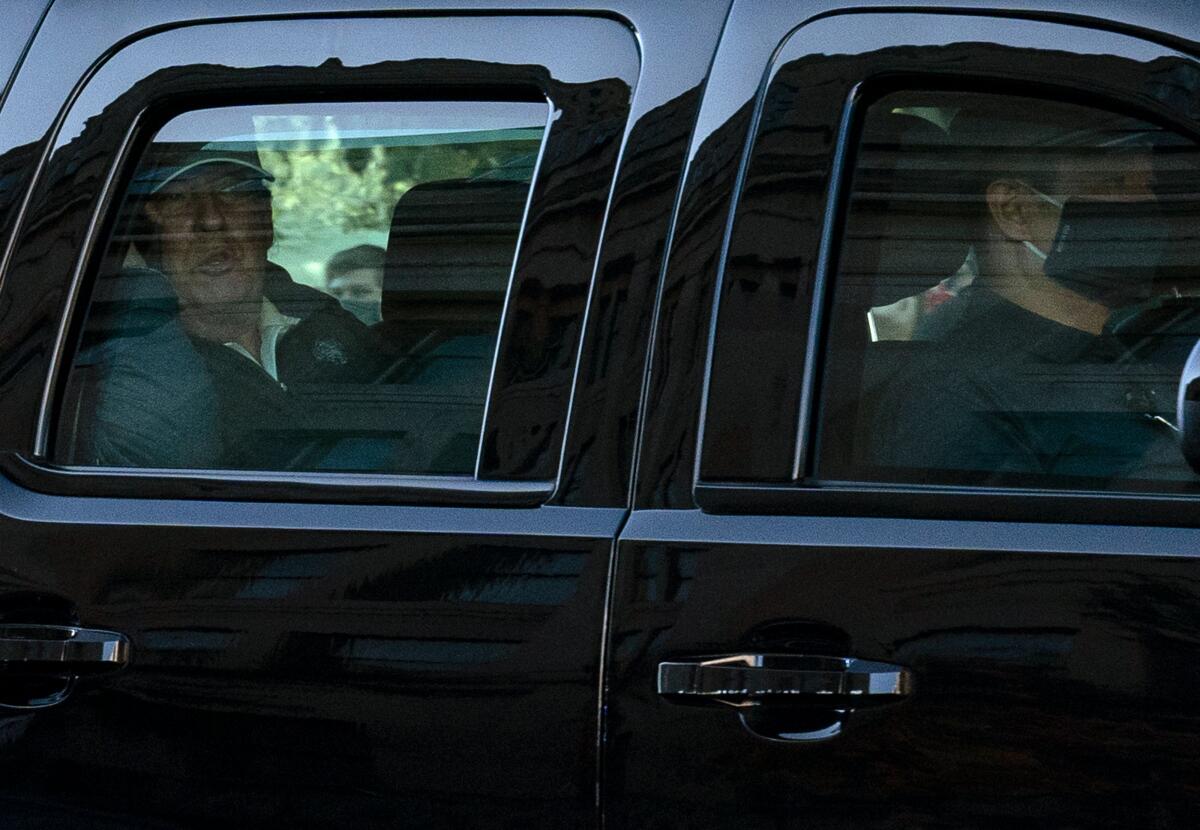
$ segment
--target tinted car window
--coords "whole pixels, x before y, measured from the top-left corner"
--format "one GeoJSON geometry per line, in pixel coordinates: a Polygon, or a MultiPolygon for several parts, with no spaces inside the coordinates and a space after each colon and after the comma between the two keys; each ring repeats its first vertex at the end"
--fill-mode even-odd
{"type": "Polygon", "coordinates": [[[898,93],[876,100],[864,117],[833,294],[832,324],[823,374],[817,468],[819,478],[946,484],[955,483],[1103,489],[1189,489],[1194,478],[1178,450],[1173,408],[1180,370],[1200,332],[1200,272],[1195,235],[1200,211],[1200,162],[1194,142],[1146,121],[1108,110],[1027,97],[956,93],[898,93]]]}
{"type": "Polygon", "coordinates": [[[231,107],[188,112],[164,124],[142,152],[111,223],[113,230],[103,253],[60,421],[56,455],[62,463],[108,467],[355,471],[424,474],[473,473],[499,326],[521,223],[548,117],[548,104],[510,102],[421,102],[417,103],[338,103],[231,107]]]}

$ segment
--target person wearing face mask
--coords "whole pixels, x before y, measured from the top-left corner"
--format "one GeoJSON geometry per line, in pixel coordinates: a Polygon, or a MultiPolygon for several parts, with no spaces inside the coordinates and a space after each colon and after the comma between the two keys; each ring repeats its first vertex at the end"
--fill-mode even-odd
{"type": "Polygon", "coordinates": [[[325,268],[325,279],[328,292],[340,302],[344,308],[352,313],[365,324],[372,325],[381,322],[381,298],[385,253],[384,249],[375,245],[363,244],[341,251],[330,258],[325,268]]]}
{"type": "Polygon", "coordinates": [[[960,127],[959,141],[992,148],[985,156],[990,171],[976,186],[981,211],[973,252],[978,272],[972,283],[923,321],[920,338],[932,344],[886,386],[875,414],[872,462],[900,480],[1004,484],[1012,474],[1041,474],[1088,481],[1162,476],[1164,467],[1183,469],[1170,424],[1154,411],[1154,403],[1138,399],[1121,373],[1138,364],[1137,345],[1112,334],[1113,319],[1168,288],[1160,283],[1162,258],[1169,235],[1156,194],[1151,148],[1128,139],[1132,132],[1122,123],[1090,123],[1082,130],[1067,111],[1059,123],[1044,111],[1036,127],[1013,117],[1006,132],[984,119],[960,127]],[[1032,133],[1055,136],[1039,146],[1020,145],[1032,133]]]}

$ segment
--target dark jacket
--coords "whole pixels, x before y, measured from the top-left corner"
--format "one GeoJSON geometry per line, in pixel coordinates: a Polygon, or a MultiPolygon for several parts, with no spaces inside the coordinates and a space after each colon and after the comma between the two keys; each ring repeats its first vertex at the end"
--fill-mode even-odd
{"type": "MultiPolygon", "coordinates": [[[[284,470],[318,467],[321,444],[340,426],[329,422],[329,408],[307,406],[303,392],[346,385],[376,382],[384,367],[384,352],[373,333],[327,294],[293,282],[282,268],[270,267],[263,291],[282,313],[301,320],[279,338],[276,348],[278,382],[244,355],[224,345],[188,337],[173,314],[147,333],[107,339],[94,348],[92,359],[98,368],[94,418],[81,418],[81,428],[92,427],[87,456],[76,461],[104,466],[284,470]]],[[[152,281],[154,272],[138,271],[136,279],[152,281]]],[[[139,311],[135,302],[129,312],[139,311]]]]}
{"type": "Polygon", "coordinates": [[[954,303],[960,304],[944,331],[931,330],[932,341],[887,384],[875,413],[872,457],[884,478],[933,483],[1111,486],[1131,479],[1192,478],[1180,456],[1170,427],[1152,416],[1172,417],[1171,370],[1139,361],[1114,336],[1094,336],[1035,315],[985,289],[971,287],[954,303]]]}

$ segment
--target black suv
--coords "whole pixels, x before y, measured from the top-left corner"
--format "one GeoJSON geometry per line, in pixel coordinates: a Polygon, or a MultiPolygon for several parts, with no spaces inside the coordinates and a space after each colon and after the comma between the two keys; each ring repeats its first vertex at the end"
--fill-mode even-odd
{"type": "Polygon", "coordinates": [[[0,39],[0,781],[3,827],[1193,827],[1200,802],[1200,670],[1192,666],[1200,642],[1199,413],[1200,259],[1200,10],[1185,2],[1026,0],[853,4],[827,0],[574,0],[226,0],[134,2],[7,0],[0,39]]]}

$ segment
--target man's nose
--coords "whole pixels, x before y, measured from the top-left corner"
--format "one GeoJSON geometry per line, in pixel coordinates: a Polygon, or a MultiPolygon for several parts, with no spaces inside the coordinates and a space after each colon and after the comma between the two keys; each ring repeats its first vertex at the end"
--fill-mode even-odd
{"type": "Polygon", "coordinates": [[[207,231],[221,230],[225,227],[226,221],[224,206],[216,194],[208,193],[197,194],[193,206],[192,220],[196,230],[207,231]]]}

